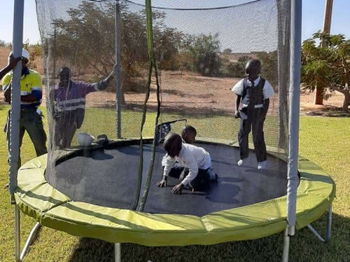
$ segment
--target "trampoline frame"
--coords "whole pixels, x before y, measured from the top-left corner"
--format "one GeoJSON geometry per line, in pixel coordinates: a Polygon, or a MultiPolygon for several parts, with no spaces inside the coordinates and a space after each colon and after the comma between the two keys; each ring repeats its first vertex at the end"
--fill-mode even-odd
{"type": "MultiPolygon", "coordinates": [[[[120,234],[130,234],[135,243],[153,246],[157,246],[161,245],[158,240],[153,240],[155,235],[165,233],[160,231],[156,232],[149,232],[150,224],[146,230],[147,234],[152,241],[150,244],[143,242],[142,237],[138,237],[136,232],[137,228],[125,231],[121,230],[118,226],[114,226],[108,229],[103,229],[105,226],[97,222],[95,230],[84,224],[85,218],[74,221],[72,217],[65,211],[52,212],[49,204],[43,208],[42,204],[36,205],[35,195],[41,192],[40,186],[44,184],[44,174],[46,162],[46,156],[41,156],[30,161],[23,165],[19,171],[18,189],[15,193],[17,205],[16,207],[20,209],[26,214],[33,217],[45,226],[64,231],[70,234],[103,239],[114,243],[113,239],[101,235],[109,235],[115,238],[124,238],[120,234]],[[99,227],[104,230],[100,236],[96,236],[96,232],[99,227]],[[63,227],[65,223],[75,226],[73,232],[71,226],[63,227]],[[58,223],[54,222],[55,218],[58,223]]],[[[330,239],[331,233],[331,203],[335,194],[334,182],[321,169],[311,162],[301,158],[301,171],[302,180],[300,181],[299,192],[303,204],[298,209],[298,229],[302,228],[306,226],[321,240],[326,241],[330,239]],[[327,233],[324,239],[314,230],[310,224],[321,216],[328,209],[329,211],[327,219],[327,233]],[[318,178],[313,178],[316,174],[318,178]]],[[[282,197],[251,205],[245,211],[242,207],[224,211],[226,216],[237,217],[241,214],[245,214],[247,219],[253,221],[251,224],[243,223],[242,228],[234,228],[230,227],[221,229],[221,231],[231,230],[228,237],[224,235],[224,241],[217,241],[219,233],[216,227],[212,233],[210,219],[203,217],[209,231],[204,232],[200,231],[200,238],[211,235],[215,237],[210,244],[232,241],[254,239],[268,236],[282,231],[286,224],[285,220],[286,216],[282,208],[286,202],[286,195],[282,197]],[[267,205],[271,211],[272,203],[280,217],[270,213],[267,216],[263,208],[258,210],[254,205],[259,206],[267,205]],[[257,216],[256,214],[265,213],[261,217],[257,216]],[[242,237],[240,230],[245,230],[242,237]],[[249,213],[254,208],[255,213],[249,213]]],[[[64,206],[66,202],[59,197],[53,198],[60,192],[56,190],[52,195],[46,195],[54,204],[53,208],[64,206]],[[62,204],[55,203],[62,200],[62,204]]],[[[90,204],[79,205],[80,202],[69,201],[72,207],[85,208],[87,212],[80,211],[84,214],[101,207],[90,204]]],[[[37,223],[31,233],[22,252],[19,257],[22,259],[25,255],[39,226],[37,223]]],[[[268,148],[271,155],[278,158],[286,160],[284,156],[271,148],[268,148]]],[[[117,242],[115,246],[117,261],[120,259],[120,246],[117,242]]],[[[107,208],[106,214],[101,212],[102,216],[107,214],[112,215],[113,213],[109,210],[119,210],[115,208],[107,208]]],[[[129,144],[127,139],[115,142],[123,146],[129,144]]],[[[230,141],[218,140],[217,144],[230,145],[230,141]]],[[[141,215],[151,219],[159,215],[152,215],[144,213],[141,215]]],[[[178,241],[172,245],[181,245],[177,237],[172,236],[172,241],[178,241]]],[[[164,222],[164,215],[161,215],[153,221],[159,221],[164,222]]],[[[134,212],[137,216],[138,212],[127,210],[127,214],[132,217],[134,212]]],[[[184,237],[183,232],[178,231],[181,241],[184,237]]],[[[200,141],[206,143],[212,143],[216,141],[210,140],[200,141]]],[[[121,220],[126,217],[121,213],[118,213],[121,220]]],[[[135,219],[127,221],[132,224],[140,218],[135,219]]],[[[218,217],[220,212],[213,212],[218,217]]],[[[166,234],[174,234],[174,232],[167,232],[166,234]]],[[[160,238],[164,241],[164,234],[160,238]]],[[[194,242],[192,244],[206,244],[194,242]]],[[[89,216],[88,220],[93,224],[89,216]]],[[[20,234],[18,230],[17,234],[18,238],[20,234]]],[[[73,209],[67,207],[68,211],[73,209]]],[[[67,154],[74,154],[74,151],[67,154]]],[[[151,142],[149,138],[146,142],[151,142]]],[[[46,191],[47,187],[43,189],[46,191]]]]}
{"type": "MultiPolygon", "coordinates": [[[[300,64],[301,28],[301,20],[302,0],[291,0],[291,32],[290,37],[291,41],[290,48],[291,54],[290,73],[291,77],[290,86],[290,94],[289,143],[288,178],[287,210],[288,208],[287,226],[285,232],[282,262],[287,262],[289,257],[289,247],[290,237],[295,234],[296,212],[296,185],[298,162],[299,107],[300,94],[299,90],[300,80],[300,64]]],[[[22,253],[20,249],[20,217],[19,208],[14,199],[14,194],[17,187],[18,164],[19,152],[19,130],[20,108],[20,79],[21,63],[18,63],[14,71],[11,92],[12,97],[11,106],[10,131],[10,173],[9,177],[10,181],[10,185],[11,203],[16,205],[14,211],[15,219],[15,253],[16,261],[22,261],[31,243],[40,227],[39,223],[35,225],[30,234],[22,253]]],[[[15,57],[20,56],[23,42],[23,26],[24,0],[14,0],[13,43],[13,53],[15,57]]],[[[310,224],[308,227],[320,240],[329,240],[331,235],[332,208],[330,204],[328,217],[326,238],[324,239],[316,232],[310,224]]],[[[115,260],[120,262],[120,245],[115,243],[115,260]]]]}

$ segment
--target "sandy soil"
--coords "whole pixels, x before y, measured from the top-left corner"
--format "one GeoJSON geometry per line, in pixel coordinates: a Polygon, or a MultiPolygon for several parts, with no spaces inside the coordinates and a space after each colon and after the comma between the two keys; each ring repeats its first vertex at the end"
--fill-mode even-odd
{"type": "MultiPolygon", "coordinates": [[[[232,114],[234,106],[234,102],[235,98],[230,89],[239,79],[231,78],[216,78],[199,76],[193,73],[171,72],[165,72],[163,71],[161,75],[161,93],[162,109],[175,112],[179,111],[183,112],[192,113],[208,114],[213,112],[225,114],[232,114]]],[[[301,96],[301,112],[306,113],[316,111],[321,111],[334,110],[334,108],[342,106],[343,96],[339,93],[334,93],[328,100],[324,100],[324,105],[319,106],[313,105],[314,97],[314,93],[303,93],[301,96]]],[[[87,95],[87,106],[105,106],[114,107],[115,103],[115,94],[107,92],[100,92],[87,95]]],[[[141,108],[144,100],[144,94],[134,93],[125,93],[125,100],[128,108],[141,108]]],[[[0,68],[4,67],[7,63],[7,57],[10,50],[7,48],[0,48],[0,68]]],[[[151,93],[148,104],[150,109],[156,108],[156,88],[154,83],[151,88],[151,93]]],[[[270,113],[275,114],[278,106],[277,95],[272,100],[270,106],[270,113]]],[[[42,74],[42,68],[36,65],[42,61],[32,61],[33,66],[42,74]]],[[[2,91],[0,93],[0,103],[4,103],[2,91]]]]}

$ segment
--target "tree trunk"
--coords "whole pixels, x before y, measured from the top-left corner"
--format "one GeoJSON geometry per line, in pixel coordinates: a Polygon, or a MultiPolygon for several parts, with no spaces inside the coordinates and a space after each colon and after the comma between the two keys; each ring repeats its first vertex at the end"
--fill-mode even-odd
{"type": "Polygon", "coordinates": [[[350,101],[350,91],[345,92],[342,94],[344,94],[343,109],[345,112],[348,112],[348,108],[350,101]]]}
{"type": "Polygon", "coordinates": [[[316,87],[315,98],[315,105],[323,105],[323,100],[324,88],[322,87],[316,87]]]}

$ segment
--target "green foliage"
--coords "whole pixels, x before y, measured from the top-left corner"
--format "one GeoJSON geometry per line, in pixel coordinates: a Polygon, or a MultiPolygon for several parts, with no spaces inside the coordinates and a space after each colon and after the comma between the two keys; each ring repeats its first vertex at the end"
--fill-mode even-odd
{"type": "Polygon", "coordinates": [[[223,50],[223,53],[226,54],[231,54],[232,53],[232,49],[228,48],[227,48],[223,50]]]}
{"type": "Polygon", "coordinates": [[[261,73],[263,77],[269,81],[272,85],[272,86],[276,86],[278,82],[278,70],[277,51],[273,51],[275,52],[261,52],[257,53],[257,56],[260,60],[262,64],[262,71],[261,73]]]}
{"type": "Polygon", "coordinates": [[[193,70],[203,75],[208,76],[220,76],[220,69],[222,61],[218,54],[220,50],[220,42],[218,39],[218,34],[212,35],[211,34],[207,35],[201,34],[201,35],[193,37],[192,42],[189,47],[189,51],[193,60],[193,70]]]}
{"type": "MultiPolygon", "coordinates": [[[[51,40],[51,44],[55,57],[60,60],[58,63],[68,62],[77,72],[89,73],[90,70],[96,75],[100,77],[105,76],[110,72],[115,62],[115,8],[114,3],[110,3],[102,4],[98,6],[91,2],[84,2],[76,9],[70,9],[68,12],[70,19],[68,20],[59,19],[55,21],[55,33],[51,40]]],[[[129,90],[139,90],[138,84],[144,86],[144,82],[140,81],[140,76],[145,76],[149,64],[147,48],[146,25],[146,18],[144,12],[131,12],[126,5],[121,5],[121,44],[123,77],[122,84],[124,91],[129,90]]],[[[175,30],[164,25],[164,14],[159,12],[154,12],[154,35],[157,59],[165,69],[171,69],[176,68],[176,64],[172,63],[174,55],[178,52],[179,47],[183,34],[175,30]]]]}
{"type": "Polygon", "coordinates": [[[223,66],[223,72],[225,72],[224,75],[230,77],[235,77],[240,78],[244,77],[245,73],[245,66],[248,61],[253,58],[250,56],[242,56],[238,58],[237,62],[229,62],[225,65],[227,66],[223,66]]]}
{"type": "Polygon", "coordinates": [[[349,81],[350,77],[350,40],[346,40],[344,36],[340,34],[338,35],[330,35],[318,32],[314,34],[313,38],[304,41],[302,47],[302,82],[305,89],[313,90],[317,87],[326,87],[331,91],[337,91],[342,93],[344,97],[343,109],[347,112],[350,99],[349,81]]]}

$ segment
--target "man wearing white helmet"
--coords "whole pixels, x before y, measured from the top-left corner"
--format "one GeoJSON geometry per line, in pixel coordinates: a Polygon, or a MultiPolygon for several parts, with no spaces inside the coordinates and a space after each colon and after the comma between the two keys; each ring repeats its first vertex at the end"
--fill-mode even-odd
{"type": "MultiPolygon", "coordinates": [[[[25,131],[27,131],[34,145],[37,156],[47,153],[46,142],[46,134],[43,127],[42,115],[38,107],[41,103],[42,95],[42,88],[41,77],[39,73],[28,68],[29,56],[29,52],[23,48],[22,53],[22,74],[20,82],[21,96],[21,107],[20,130],[20,147],[25,131]]],[[[2,85],[5,92],[5,101],[11,104],[11,85],[13,73],[11,72],[6,74],[2,81],[2,85]]],[[[5,128],[5,132],[7,132],[7,138],[9,142],[9,116],[5,128]]]]}
{"type": "Polygon", "coordinates": [[[8,65],[4,68],[0,70],[0,80],[9,72],[13,69],[14,69],[14,68],[21,59],[21,57],[19,57],[15,58],[12,54],[10,54],[8,60],[8,65]]]}

